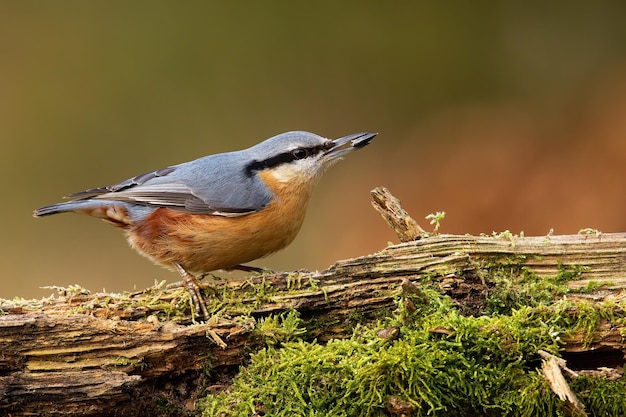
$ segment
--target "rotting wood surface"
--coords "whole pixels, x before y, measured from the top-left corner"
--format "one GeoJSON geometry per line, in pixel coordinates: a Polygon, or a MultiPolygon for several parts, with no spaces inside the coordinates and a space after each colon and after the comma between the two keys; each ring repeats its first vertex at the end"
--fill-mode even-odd
{"type": "MultiPolygon", "coordinates": [[[[118,298],[111,294],[79,294],[28,302],[1,301],[0,332],[2,351],[0,358],[0,413],[16,415],[143,415],[156,409],[155,398],[191,408],[204,368],[211,367],[215,373],[243,363],[263,343],[255,332],[255,320],[270,314],[297,309],[305,319],[314,319],[333,324],[318,329],[308,336],[321,341],[350,335],[352,331],[348,318],[356,313],[365,318],[375,315],[382,309],[394,309],[394,298],[403,291],[401,283],[417,283],[425,277],[439,283],[441,292],[450,296],[469,314],[480,314],[481,304],[492,285],[489,280],[491,270],[505,266],[527,268],[542,277],[554,276],[566,268],[575,268],[579,273],[567,284],[574,288],[583,288],[594,282],[598,284],[595,291],[570,295],[590,302],[621,301],[626,298],[626,233],[534,237],[437,235],[388,247],[375,254],[342,261],[323,271],[253,276],[245,282],[224,283],[234,289],[251,285],[268,285],[274,291],[259,303],[258,299],[239,300],[237,309],[225,300],[223,307],[209,323],[193,324],[190,318],[175,321],[157,320],[158,308],[139,302],[155,295],[155,288],[118,298]],[[254,306],[251,314],[239,315],[236,310],[247,303],[254,306]]],[[[605,348],[626,352],[622,328],[599,323],[592,336],[575,334],[564,340],[566,352],[588,352],[605,348]]],[[[173,295],[180,288],[158,289],[160,300],[177,302],[173,295]]]]}

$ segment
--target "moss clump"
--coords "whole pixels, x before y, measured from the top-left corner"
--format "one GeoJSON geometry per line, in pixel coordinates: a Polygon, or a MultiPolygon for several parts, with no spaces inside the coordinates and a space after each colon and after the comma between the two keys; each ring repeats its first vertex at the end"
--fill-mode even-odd
{"type": "MultiPolygon", "coordinates": [[[[541,363],[536,354],[538,348],[557,353],[560,332],[546,315],[533,313],[530,307],[514,311],[511,316],[464,317],[452,308],[449,300],[427,290],[430,302],[409,318],[401,308],[394,317],[380,320],[370,328],[358,327],[350,339],[329,341],[326,345],[301,341],[283,342],[280,348],[273,344],[253,355],[249,365],[241,369],[229,392],[207,397],[199,403],[204,416],[246,416],[255,414],[273,416],[309,415],[314,416],[364,416],[389,415],[399,403],[410,410],[412,415],[448,416],[503,415],[560,415],[562,405],[535,369],[541,363]],[[400,329],[400,337],[394,340],[382,338],[376,332],[394,325],[400,329]]],[[[294,330],[301,327],[294,317],[285,316],[281,320],[294,330]]],[[[274,334],[282,321],[269,321],[274,334]]]]}
{"type": "Polygon", "coordinates": [[[584,287],[573,288],[569,291],[573,293],[588,294],[593,293],[603,288],[609,287],[614,284],[610,281],[604,282],[598,282],[592,280],[587,283],[584,287]]]}
{"type": "Polygon", "coordinates": [[[586,377],[585,376],[574,379],[571,384],[572,388],[578,393],[578,397],[586,406],[587,411],[589,415],[600,416],[626,416],[626,382],[623,377],[616,381],[612,381],[601,378],[586,377]]]}
{"type": "MultiPolygon", "coordinates": [[[[460,315],[449,298],[441,296],[434,290],[424,289],[421,294],[428,300],[409,310],[404,307],[404,296],[397,298],[398,309],[389,317],[380,319],[369,327],[357,326],[351,338],[322,344],[298,339],[306,323],[294,313],[266,319],[259,328],[269,342],[267,347],[252,355],[250,363],[241,369],[227,392],[208,396],[197,403],[204,416],[386,416],[404,414],[414,416],[569,416],[564,402],[557,398],[539,371],[541,360],[536,353],[540,348],[558,355],[561,335],[580,330],[582,316],[585,329],[607,315],[601,311],[593,311],[563,301],[550,306],[524,307],[510,311],[510,315],[494,314],[490,316],[470,317],[460,315]],[[399,329],[399,337],[381,337],[391,327],[399,329]]],[[[602,381],[591,378],[573,379],[572,387],[590,415],[612,416],[626,415],[625,381],[602,381]]]]}
{"type": "Polygon", "coordinates": [[[297,312],[292,310],[287,313],[278,315],[274,315],[261,319],[256,327],[256,334],[262,338],[267,345],[271,346],[297,339],[307,333],[307,329],[303,327],[303,322],[300,318],[297,312]]]}
{"type": "MultiPolygon", "coordinates": [[[[567,300],[566,296],[571,290],[566,283],[580,278],[583,267],[561,265],[553,277],[540,276],[525,264],[525,256],[491,263],[482,267],[482,273],[494,284],[486,301],[485,316],[463,316],[449,297],[441,295],[435,279],[425,276],[419,289],[403,283],[396,297],[396,311],[386,311],[368,326],[356,325],[350,338],[320,343],[310,339],[317,322],[303,320],[295,313],[271,316],[259,322],[256,331],[265,341],[266,347],[251,356],[249,363],[240,370],[227,391],[209,395],[197,403],[203,416],[392,416],[570,416],[572,411],[552,391],[540,370],[542,360],[536,352],[543,350],[558,356],[562,339],[575,333],[583,333],[583,341],[590,343],[600,326],[608,324],[623,324],[626,317],[625,305],[614,302],[594,303],[567,300]]],[[[623,378],[613,381],[582,377],[572,379],[570,385],[590,416],[626,416],[626,382],[623,378]]],[[[302,283],[296,278],[289,281],[289,288],[296,291],[302,283]]]]}
{"type": "Polygon", "coordinates": [[[509,314],[512,310],[526,306],[536,306],[548,304],[573,290],[565,284],[571,281],[579,279],[586,268],[581,266],[569,265],[559,265],[559,272],[553,276],[540,276],[532,268],[523,265],[525,259],[522,255],[514,259],[510,259],[509,262],[489,264],[482,268],[483,274],[495,283],[495,288],[489,295],[486,301],[486,309],[488,313],[509,314]]]}

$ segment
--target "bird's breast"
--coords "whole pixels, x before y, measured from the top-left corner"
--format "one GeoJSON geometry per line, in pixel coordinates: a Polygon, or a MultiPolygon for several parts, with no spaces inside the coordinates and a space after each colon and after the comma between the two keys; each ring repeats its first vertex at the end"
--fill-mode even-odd
{"type": "Polygon", "coordinates": [[[126,231],[131,246],[161,265],[171,266],[175,261],[191,272],[206,272],[218,269],[225,269],[254,260],[280,250],[292,242],[302,225],[312,190],[312,186],[291,181],[287,183],[278,181],[270,174],[260,173],[261,178],[274,194],[272,201],[259,211],[239,216],[229,217],[207,214],[193,214],[161,207],[126,231]]]}

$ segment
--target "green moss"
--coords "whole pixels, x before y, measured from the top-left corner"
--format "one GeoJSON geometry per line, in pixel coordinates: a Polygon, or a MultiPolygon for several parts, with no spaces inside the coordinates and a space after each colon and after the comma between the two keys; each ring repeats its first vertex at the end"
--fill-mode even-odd
{"type": "Polygon", "coordinates": [[[531,417],[546,416],[571,417],[563,402],[559,401],[551,390],[545,378],[537,372],[532,372],[525,375],[523,384],[518,391],[510,390],[503,394],[501,401],[501,407],[508,411],[502,415],[514,417],[531,417]]]}
{"type": "MultiPolygon", "coordinates": [[[[551,305],[532,308],[533,313],[539,315],[544,318],[545,322],[554,328],[559,330],[561,334],[571,336],[578,334],[577,338],[582,342],[584,347],[590,346],[602,325],[605,329],[613,327],[620,327],[622,330],[626,322],[626,302],[622,301],[620,302],[608,301],[595,303],[591,303],[587,301],[571,301],[563,299],[551,305]]],[[[626,336],[621,330],[622,336],[626,336]]]]}
{"type": "Polygon", "coordinates": [[[613,283],[609,281],[601,282],[591,280],[583,287],[577,288],[573,288],[569,291],[573,293],[588,294],[598,291],[599,289],[607,287],[613,285],[613,283]]]}
{"type": "Polygon", "coordinates": [[[592,342],[594,330],[596,329],[602,318],[602,310],[599,305],[593,305],[587,302],[579,302],[577,305],[576,311],[571,320],[573,326],[572,328],[574,332],[578,331],[584,333],[584,343],[587,345],[592,342]]]}
{"type": "Polygon", "coordinates": [[[145,369],[148,365],[141,360],[135,359],[130,358],[122,356],[116,356],[111,358],[110,366],[114,367],[123,367],[129,369],[141,369],[139,370],[145,369]]]}
{"type": "Polygon", "coordinates": [[[536,306],[548,304],[561,298],[572,290],[566,284],[571,281],[579,280],[586,269],[584,266],[559,264],[559,272],[552,276],[540,276],[531,268],[523,264],[526,258],[522,256],[509,259],[504,262],[500,261],[487,264],[482,269],[482,274],[495,284],[494,288],[486,299],[486,309],[488,313],[508,314],[512,310],[525,306],[536,306]]]}
{"type": "Polygon", "coordinates": [[[272,346],[299,338],[307,333],[307,329],[303,325],[303,321],[301,320],[297,311],[292,310],[288,312],[278,315],[272,315],[266,318],[260,319],[256,327],[256,334],[264,339],[267,345],[272,346]]]}
{"type": "MultiPolygon", "coordinates": [[[[582,332],[584,343],[590,344],[599,326],[607,323],[623,326],[626,320],[626,306],[615,302],[593,303],[567,300],[566,295],[572,291],[566,283],[580,278],[585,269],[579,266],[561,265],[554,276],[541,276],[524,264],[530,260],[525,256],[512,256],[506,259],[495,259],[481,267],[479,277],[491,286],[483,316],[476,317],[460,315],[453,300],[440,294],[440,273],[421,275],[420,286],[398,285],[394,307],[365,315],[355,312],[341,318],[316,315],[314,319],[304,321],[295,310],[255,320],[250,314],[256,307],[280,294],[271,283],[249,281],[236,289],[224,284],[207,297],[207,308],[212,315],[242,320],[266,348],[252,354],[227,391],[220,394],[209,394],[198,402],[198,410],[205,416],[247,416],[255,414],[269,416],[387,416],[400,413],[393,409],[400,404],[413,416],[569,416],[563,402],[556,397],[539,371],[541,359],[536,352],[541,349],[558,355],[563,337],[582,332]],[[354,328],[352,337],[320,343],[311,338],[333,333],[333,326],[344,336],[354,328]]],[[[569,382],[590,416],[626,416],[626,379],[612,381],[581,377],[569,382]]],[[[165,291],[163,286],[156,286],[138,301],[129,296],[116,298],[115,303],[143,306],[165,319],[184,319],[193,307],[187,289],[165,291]]],[[[318,288],[318,283],[295,273],[286,277],[287,292],[292,293],[318,288]]],[[[109,298],[94,297],[92,302],[83,304],[82,309],[105,308],[113,301],[109,298]]],[[[142,364],[122,357],[114,359],[114,367],[136,367],[142,364]]],[[[580,292],[591,291],[602,285],[590,281],[580,292]]],[[[206,375],[215,371],[207,367],[206,375]]]]}
{"type": "Polygon", "coordinates": [[[298,290],[302,288],[302,274],[297,272],[293,272],[288,274],[287,273],[286,281],[288,290],[294,289],[298,290]]]}
{"type": "MultiPolygon", "coordinates": [[[[227,317],[248,316],[259,306],[270,301],[278,292],[271,283],[264,280],[259,282],[247,281],[240,286],[235,288],[227,285],[217,285],[211,294],[205,297],[207,311],[212,315],[218,315],[221,317],[227,317]]],[[[212,291],[208,288],[207,291],[212,291]]]]}
{"type": "MultiPolygon", "coordinates": [[[[255,414],[269,416],[387,416],[393,414],[394,405],[400,404],[414,416],[569,416],[564,403],[556,397],[539,371],[541,360],[537,353],[540,348],[558,356],[562,336],[580,330],[590,335],[602,320],[621,322],[624,318],[618,305],[607,303],[595,305],[563,300],[549,304],[543,292],[565,279],[561,276],[553,277],[548,284],[540,284],[533,272],[519,268],[516,285],[528,285],[527,294],[538,305],[508,309],[506,314],[495,313],[478,317],[462,316],[454,307],[453,301],[431,288],[421,286],[419,294],[403,292],[397,298],[395,311],[366,327],[357,325],[351,338],[330,341],[326,344],[302,340],[306,323],[293,312],[264,319],[256,329],[267,339],[267,347],[252,355],[249,364],[241,369],[228,392],[207,396],[198,402],[198,409],[206,416],[247,416],[255,414]],[[392,338],[385,336],[392,327],[395,331],[392,338]],[[414,304],[410,308],[405,307],[408,299],[414,304]],[[532,289],[539,289],[539,295],[532,295],[532,289]]],[[[602,381],[576,378],[572,387],[591,415],[624,416],[624,381],[602,381]]]]}
{"type": "Polygon", "coordinates": [[[617,380],[613,381],[602,378],[596,378],[583,376],[575,379],[571,383],[572,389],[577,393],[578,397],[585,405],[587,414],[593,416],[626,416],[626,381],[623,377],[617,380]]]}
{"type": "Polygon", "coordinates": [[[579,265],[567,265],[560,263],[558,264],[559,272],[554,278],[557,282],[564,284],[571,281],[581,280],[583,273],[589,270],[589,266],[579,265]]]}
{"type": "MultiPolygon", "coordinates": [[[[325,345],[300,340],[283,343],[279,349],[271,345],[252,356],[250,365],[242,369],[234,381],[231,392],[205,398],[199,406],[205,415],[242,416],[257,413],[275,416],[310,415],[339,416],[367,416],[386,415],[392,396],[408,404],[417,415],[516,415],[524,395],[531,396],[524,388],[537,379],[535,368],[539,362],[536,353],[538,348],[557,353],[559,331],[554,331],[541,315],[535,314],[528,308],[517,311],[511,316],[465,317],[457,313],[442,296],[439,302],[430,302],[410,320],[398,315],[381,320],[371,328],[358,327],[350,339],[331,341],[325,345]],[[391,325],[398,326],[401,336],[394,340],[379,337],[376,332],[391,325]]],[[[556,409],[557,405],[551,395],[527,406],[528,410],[556,409]]],[[[287,315],[281,322],[293,321],[292,329],[301,329],[296,319],[287,315]]],[[[272,329],[282,324],[275,319],[267,320],[265,325],[272,329]]]]}

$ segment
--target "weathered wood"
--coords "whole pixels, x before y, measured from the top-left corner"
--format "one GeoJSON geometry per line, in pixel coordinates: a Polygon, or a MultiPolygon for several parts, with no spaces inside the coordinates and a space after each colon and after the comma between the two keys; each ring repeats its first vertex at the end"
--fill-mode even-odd
{"type": "MultiPolygon", "coordinates": [[[[0,357],[0,413],[16,415],[148,415],[169,402],[180,407],[192,407],[194,395],[206,368],[221,369],[244,363],[249,354],[265,343],[256,328],[258,320],[270,314],[296,310],[305,318],[328,324],[311,330],[307,336],[321,341],[350,335],[353,329],[348,319],[357,314],[365,320],[385,309],[395,309],[394,298],[403,293],[419,294],[420,279],[438,283],[441,292],[452,297],[466,314],[481,314],[486,298],[496,284],[491,275],[507,268],[533,273],[540,277],[556,276],[569,268],[573,271],[567,285],[575,289],[590,287],[592,291],[567,294],[570,300],[586,300],[591,304],[606,301],[620,302],[626,299],[626,233],[594,234],[561,236],[518,237],[507,234],[488,236],[437,235],[388,247],[372,255],[341,261],[323,271],[256,275],[243,282],[212,283],[214,305],[208,306],[215,316],[206,323],[192,323],[186,291],[178,287],[157,287],[133,294],[90,294],[74,289],[57,297],[42,300],[0,301],[0,338],[2,349],[0,357]]],[[[571,352],[588,352],[605,349],[626,353],[623,337],[625,329],[602,319],[593,329],[571,334],[564,338],[565,350],[571,352]]]]}
{"type": "Polygon", "coordinates": [[[408,242],[428,236],[428,233],[422,229],[419,225],[400,205],[400,201],[396,198],[384,187],[378,187],[371,191],[372,205],[375,209],[387,223],[396,234],[401,242],[408,242]]]}
{"type": "Polygon", "coordinates": [[[565,401],[568,405],[569,410],[571,410],[570,414],[580,417],[584,417],[588,415],[584,412],[584,406],[578,399],[569,386],[561,370],[562,369],[568,371],[575,376],[577,375],[567,368],[564,360],[541,350],[537,353],[539,353],[543,360],[541,369],[544,376],[547,380],[553,392],[559,397],[561,401],[565,401]]]}

